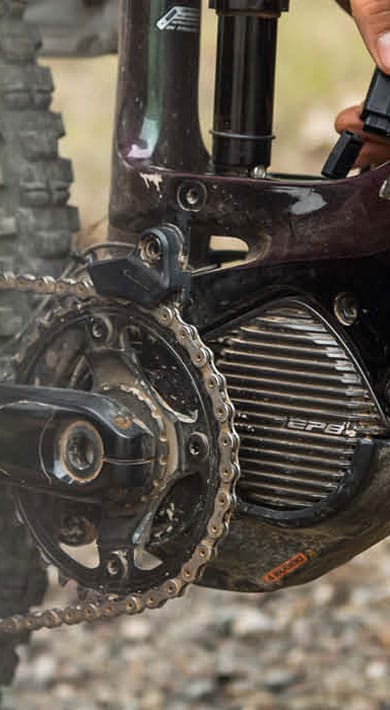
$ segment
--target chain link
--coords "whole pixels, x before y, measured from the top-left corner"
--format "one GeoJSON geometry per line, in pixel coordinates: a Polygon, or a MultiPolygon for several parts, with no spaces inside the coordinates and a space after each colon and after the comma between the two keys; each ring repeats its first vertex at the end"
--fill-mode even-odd
{"type": "Polygon", "coordinates": [[[21,292],[31,292],[38,295],[65,296],[70,296],[81,299],[94,297],[98,297],[96,291],[92,283],[89,279],[77,280],[70,278],[63,278],[55,279],[49,276],[17,275],[11,272],[0,272],[0,290],[9,290],[21,292]]]}
{"type": "MultiPolygon", "coordinates": [[[[239,475],[239,464],[238,457],[239,439],[233,424],[234,410],[229,398],[225,379],[216,369],[212,352],[202,341],[196,328],[185,323],[176,307],[161,306],[150,313],[158,322],[173,333],[179,345],[186,350],[192,362],[202,374],[205,389],[212,403],[214,415],[218,425],[219,471],[219,483],[214,502],[214,507],[207,526],[207,533],[197,545],[190,559],[185,562],[177,576],[142,594],[133,594],[121,599],[110,596],[100,595],[93,591],[87,594],[85,600],[62,609],[51,609],[12,616],[0,620],[0,635],[14,636],[26,631],[36,631],[44,628],[49,629],[114,618],[123,615],[135,615],[147,609],[159,608],[169,600],[180,596],[188,585],[198,580],[205,566],[216,552],[217,545],[227,532],[235,501],[235,485],[239,475]]],[[[0,273],[0,290],[31,292],[41,295],[72,297],[76,299],[100,299],[90,280],[59,279],[43,276],[17,275],[10,273],[0,273]]]]}

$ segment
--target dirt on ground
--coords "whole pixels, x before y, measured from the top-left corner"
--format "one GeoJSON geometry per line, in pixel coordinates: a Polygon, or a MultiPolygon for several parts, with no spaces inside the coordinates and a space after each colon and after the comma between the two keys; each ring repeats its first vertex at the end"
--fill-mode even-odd
{"type": "MultiPolygon", "coordinates": [[[[192,587],[183,599],[171,602],[161,610],[149,612],[134,618],[124,618],[103,624],[36,633],[28,650],[24,648],[15,684],[5,695],[5,710],[377,710],[390,710],[390,544],[388,540],[323,578],[305,586],[267,595],[233,594],[192,587]]],[[[65,593],[53,584],[48,599],[49,604],[63,603],[65,593]]]]}

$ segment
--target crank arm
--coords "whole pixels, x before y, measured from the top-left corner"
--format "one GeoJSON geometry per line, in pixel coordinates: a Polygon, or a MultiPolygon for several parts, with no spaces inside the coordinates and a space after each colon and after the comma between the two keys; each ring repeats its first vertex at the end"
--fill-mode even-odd
{"type": "Polygon", "coordinates": [[[11,385],[0,385],[0,475],[10,482],[30,487],[47,488],[66,492],[72,486],[72,494],[82,495],[85,489],[102,492],[105,488],[122,487],[135,489],[144,482],[154,458],[154,441],[151,432],[139,422],[135,422],[128,410],[102,395],[66,389],[11,385]]]}

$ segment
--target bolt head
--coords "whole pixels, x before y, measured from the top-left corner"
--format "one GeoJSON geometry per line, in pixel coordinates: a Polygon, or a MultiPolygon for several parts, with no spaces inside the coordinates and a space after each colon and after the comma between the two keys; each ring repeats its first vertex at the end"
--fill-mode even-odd
{"type": "Polygon", "coordinates": [[[353,294],[344,292],[337,295],[334,301],[334,312],[337,319],[341,324],[347,327],[351,327],[356,321],[359,315],[359,305],[357,300],[353,294]]]}
{"type": "Polygon", "coordinates": [[[188,452],[192,458],[196,458],[200,460],[204,460],[207,456],[209,452],[209,445],[207,437],[203,433],[195,432],[190,437],[188,441],[188,452]]]}
{"type": "Polygon", "coordinates": [[[139,248],[141,259],[146,263],[150,265],[154,265],[160,261],[162,256],[162,245],[160,240],[157,235],[152,233],[144,235],[142,239],[139,244],[139,248]]]}

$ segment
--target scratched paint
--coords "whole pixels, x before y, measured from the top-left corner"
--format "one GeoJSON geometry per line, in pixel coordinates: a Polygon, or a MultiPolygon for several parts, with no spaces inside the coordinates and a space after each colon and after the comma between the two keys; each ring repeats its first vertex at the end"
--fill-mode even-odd
{"type": "Polygon", "coordinates": [[[163,180],[163,176],[159,173],[140,173],[140,176],[143,180],[145,184],[148,189],[155,188],[159,195],[161,193],[162,184],[163,180]]]}

